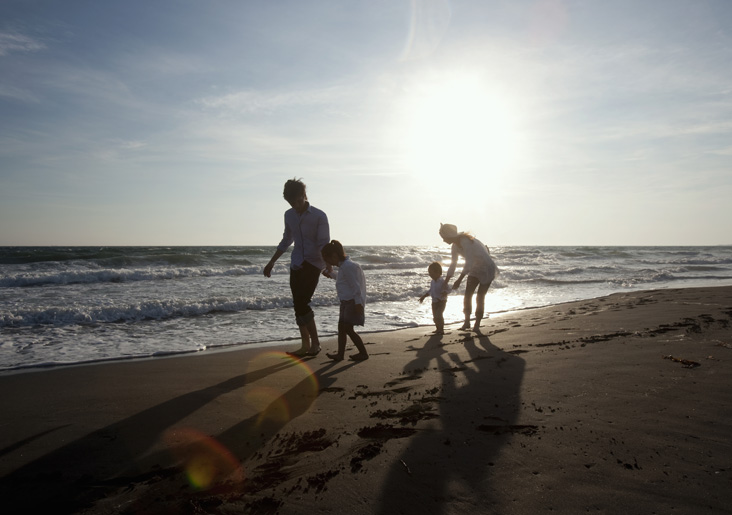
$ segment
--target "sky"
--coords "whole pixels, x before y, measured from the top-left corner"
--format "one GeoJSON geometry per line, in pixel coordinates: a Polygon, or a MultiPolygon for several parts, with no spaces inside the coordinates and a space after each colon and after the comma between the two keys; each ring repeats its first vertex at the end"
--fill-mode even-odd
{"type": "Polygon", "coordinates": [[[0,4],[0,246],[55,245],[276,245],[283,235],[284,181],[296,177],[306,182],[310,203],[328,213],[332,237],[346,245],[440,245],[439,223],[452,223],[490,245],[732,245],[732,2],[725,0],[316,0],[302,1],[150,0],[100,1],[3,0],[0,4]]]}

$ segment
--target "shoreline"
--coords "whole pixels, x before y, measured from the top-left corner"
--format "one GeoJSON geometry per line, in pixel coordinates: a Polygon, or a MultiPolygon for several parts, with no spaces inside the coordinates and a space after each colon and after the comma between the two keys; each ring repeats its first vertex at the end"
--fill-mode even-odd
{"type": "MultiPolygon", "coordinates": [[[[362,334],[372,359],[362,363],[328,361],[324,356],[296,361],[277,349],[238,348],[180,356],[45,369],[42,374],[2,373],[0,452],[0,492],[11,511],[51,510],[56,513],[307,513],[316,509],[328,513],[474,513],[483,510],[511,514],[556,510],[567,514],[589,511],[630,513],[732,511],[731,420],[732,340],[732,286],[636,291],[506,313],[484,320],[481,334],[459,331],[453,323],[445,336],[433,335],[429,326],[362,334]]],[[[335,348],[334,337],[323,338],[324,350],[335,348]]]]}
{"type": "MultiPolygon", "coordinates": [[[[212,250],[151,247],[143,251],[97,251],[65,249],[61,252],[9,252],[4,258],[17,264],[3,267],[1,301],[5,303],[0,319],[3,344],[0,368],[5,371],[61,366],[189,353],[231,344],[268,345],[280,341],[293,341],[300,337],[292,318],[285,262],[269,280],[264,280],[260,271],[272,254],[261,248],[212,250]]],[[[490,290],[487,308],[495,313],[517,309],[528,309],[619,292],[732,284],[732,247],[717,249],[704,247],[570,247],[530,247],[498,249],[495,257],[503,271],[490,290]]],[[[431,323],[430,307],[416,301],[430,282],[425,269],[434,260],[448,261],[449,247],[374,247],[355,248],[353,258],[367,268],[367,280],[374,286],[367,303],[367,331],[390,330],[431,323]]],[[[337,299],[330,283],[317,288],[313,304],[322,336],[337,332],[337,299]]],[[[448,322],[463,319],[461,292],[453,292],[444,316],[448,322]]]]}
{"type": "MultiPolygon", "coordinates": [[[[295,345],[299,344],[299,335],[284,339],[234,343],[211,347],[200,350],[162,351],[153,355],[125,356],[106,358],[99,358],[83,361],[63,363],[56,362],[22,365],[4,369],[0,369],[0,376],[39,372],[68,368],[73,368],[125,362],[132,362],[187,357],[220,352],[228,352],[242,350],[252,350],[278,346],[295,345]]],[[[584,299],[563,301],[557,303],[491,312],[484,318],[484,323],[495,317],[506,316],[513,313],[519,314],[523,312],[580,302],[595,300],[618,294],[673,290],[681,290],[701,288],[732,287],[732,285],[722,285],[720,286],[693,286],[678,288],[665,288],[612,293],[608,295],[584,299]]],[[[362,335],[387,333],[420,328],[431,327],[432,324],[418,324],[409,326],[369,331],[357,331],[362,335]]],[[[337,337],[337,333],[327,333],[319,336],[324,340],[337,337]]],[[[463,324],[456,321],[445,325],[452,326],[463,324]]]]}

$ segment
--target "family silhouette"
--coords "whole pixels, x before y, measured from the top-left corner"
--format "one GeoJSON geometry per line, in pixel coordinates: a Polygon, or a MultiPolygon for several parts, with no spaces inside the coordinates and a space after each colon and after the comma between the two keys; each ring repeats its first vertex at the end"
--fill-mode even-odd
{"type": "MultiPolygon", "coordinates": [[[[338,351],[326,354],[331,360],[344,360],[346,340],[350,337],[359,352],[349,358],[358,361],[369,359],[361,337],[355,332],[354,325],[364,326],[365,321],[366,283],[361,267],[348,257],[339,241],[331,240],[327,215],[309,203],[305,184],[299,179],[293,178],[284,183],[283,197],[291,207],[285,212],[283,236],[274,254],[263,270],[263,275],[269,278],[277,260],[294,244],[290,264],[290,283],[296,322],[301,334],[301,347],[287,354],[300,358],[317,356],[321,350],[314,313],[310,304],[321,274],[330,278],[335,278],[340,307],[338,326],[338,351]],[[333,271],[333,266],[340,268],[338,274],[333,271]]],[[[468,232],[459,232],[454,224],[441,224],[439,234],[445,242],[451,245],[451,263],[443,279],[441,263],[434,261],[427,269],[432,281],[429,291],[420,298],[421,303],[429,294],[432,298],[432,312],[437,334],[444,334],[444,315],[449,289],[449,282],[455,272],[459,257],[463,257],[465,265],[451,289],[456,291],[467,276],[463,303],[464,323],[461,330],[471,330],[472,298],[476,294],[475,322],[472,330],[478,333],[485,313],[485,295],[499,271],[487,246],[468,232]]]]}

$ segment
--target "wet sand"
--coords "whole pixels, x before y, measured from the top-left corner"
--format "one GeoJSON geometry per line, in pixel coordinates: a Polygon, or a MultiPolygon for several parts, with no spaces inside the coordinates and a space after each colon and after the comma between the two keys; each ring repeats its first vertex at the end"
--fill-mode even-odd
{"type": "MultiPolygon", "coordinates": [[[[431,513],[730,513],[732,504],[732,287],[635,292],[495,316],[483,321],[481,333],[459,331],[455,324],[446,335],[430,335],[431,326],[363,335],[372,358],[364,362],[330,362],[324,354],[300,362],[281,353],[292,348],[242,349],[189,356],[53,369],[0,376],[0,493],[5,513],[44,511],[51,513],[431,513]]],[[[335,338],[323,340],[324,351],[335,350],[335,338]]]]}

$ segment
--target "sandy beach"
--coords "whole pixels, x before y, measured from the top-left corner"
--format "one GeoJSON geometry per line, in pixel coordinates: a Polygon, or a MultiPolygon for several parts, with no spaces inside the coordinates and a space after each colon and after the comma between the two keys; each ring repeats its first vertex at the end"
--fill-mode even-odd
{"type": "MultiPolygon", "coordinates": [[[[335,513],[453,513],[731,513],[732,505],[732,286],[637,292],[498,315],[484,321],[480,335],[450,326],[447,335],[432,335],[432,326],[363,335],[371,357],[367,362],[331,362],[323,354],[300,362],[282,353],[292,347],[205,352],[189,356],[59,368],[0,376],[0,484],[4,513],[335,513]]],[[[336,349],[334,337],[323,341],[325,351],[336,349]]]]}

